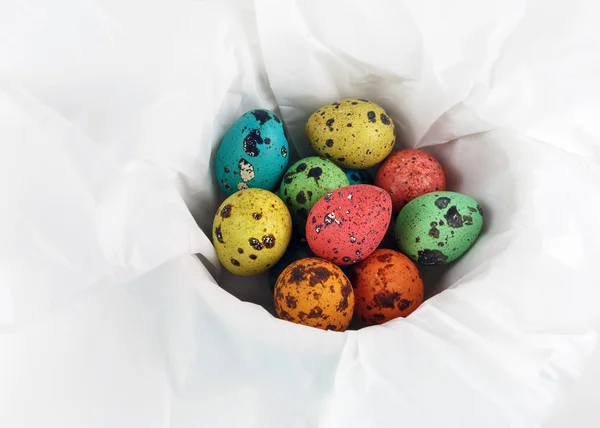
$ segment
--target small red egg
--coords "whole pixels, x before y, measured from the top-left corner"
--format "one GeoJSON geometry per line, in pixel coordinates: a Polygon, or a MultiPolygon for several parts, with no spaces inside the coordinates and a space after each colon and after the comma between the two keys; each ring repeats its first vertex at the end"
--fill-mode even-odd
{"type": "Polygon", "coordinates": [[[348,265],[359,262],[370,255],[379,245],[386,233],[391,219],[392,207],[390,195],[383,189],[370,185],[358,184],[341,188],[327,194],[318,201],[309,213],[306,229],[306,238],[311,249],[316,255],[339,265],[348,265]]]}
{"type": "Polygon", "coordinates": [[[387,158],[378,170],[374,184],[388,191],[392,199],[393,213],[397,214],[409,202],[419,196],[436,191],[446,191],[446,178],[442,167],[438,161],[430,155],[421,150],[408,149],[394,152],[387,158]]]}

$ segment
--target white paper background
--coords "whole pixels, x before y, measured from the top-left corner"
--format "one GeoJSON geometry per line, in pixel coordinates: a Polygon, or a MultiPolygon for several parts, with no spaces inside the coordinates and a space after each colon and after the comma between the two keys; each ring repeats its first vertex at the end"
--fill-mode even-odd
{"type": "Polygon", "coordinates": [[[600,197],[600,62],[598,58],[600,6],[593,0],[565,1],[503,0],[305,1],[277,0],[236,1],[4,0],[0,5],[0,189],[4,206],[0,219],[0,421],[1,427],[393,427],[535,427],[560,416],[563,399],[597,349],[599,283],[597,269],[600,197]],[[474,250],[429,285],[439,292],[408,319],[345,334],[324,332],[276,320],[264,308],[241,302],[216,285],[209,272],[245,301],[268,301],[265,282],[221,276],[207,236],[219,196],[210,169],[211,157],[228,125],[251,107],[270,108],[282,114],[300,154],[309,154],[301,129],[310,113],[323,104],[348,96],[367,98],[384,105],[400,128],[400,147],[426,147],[444,163],[452,189],[468,193],[484,204],[488,225],[474,250]]]}

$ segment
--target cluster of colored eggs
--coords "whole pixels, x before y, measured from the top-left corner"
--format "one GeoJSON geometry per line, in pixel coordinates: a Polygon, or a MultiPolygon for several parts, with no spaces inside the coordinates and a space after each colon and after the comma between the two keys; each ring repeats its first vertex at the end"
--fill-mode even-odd
{"type": "Polygon", "coordinates": [[[306,125],[306,137],[317,155],[301,159],[288,167],[289,140],[282,120],[269,110],[253,110],[240,117],[227,131],[218,149],[214,166],[219,185],[229,196],[218,209],[213,224],[213,242],[219,259],[226,269],[237,275],[256,275],[269,271],[269,281],[274,292],[275,309],[281,319],[322,329],[345,331],[354,314],[368,326],[411,314],[423,302],[424,288],[416,263],[427,265],[447,264],[462,256],[474,243],[483,226],[483,214],[479,203],[466,195],[447,191],[444,171],[438,161],[421,150],[401,150],[392,152],[396,140],[394,122],[384,109],[371,102],[358,99],[347,99],[324,106],[311,115],[306,125]],[[392,220],[395,215],[394,234],[399,251],[379,248],[392,220]],[[367,169],[381,164],[374,179],[367,169]]]}

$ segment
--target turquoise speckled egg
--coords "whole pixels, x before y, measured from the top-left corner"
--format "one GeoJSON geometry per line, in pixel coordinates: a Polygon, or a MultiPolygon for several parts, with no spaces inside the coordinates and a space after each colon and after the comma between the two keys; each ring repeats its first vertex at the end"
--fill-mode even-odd
{"type": "Polygon", "coordinates": [[[319,199],[328,193],[341,187],[347,186],[349,182],[345,174],[342,169],[327,159],[315,156],[305,158],[293,164],[284,175],[280,190],[280,197],[286,204],[292,216],[293,223],[296,230],[300,231],[304,231],[308,214],[319,199]]]}
{"type": "Polygon", "coordinates": [[[287,167],[289,146],[286,130],[280,118],[272,112],[264,109],[256,109],[246,113],[236,120],[224,136],[219,146],[214,164],[217,182],[223,191],[229,195],[246,188],[259,188],[271,191],[276,189],[287,167]]]}
{"type": "Polygon", "coordinates": [[[360,184],[373,184],[373,178],[369,171],[364,169],[357,170],[342,168],[349,180],[349,185],[360,184]]]}
{"type": "Polygon", "coordinates": [[[471,197],[456,192],[433,192],[421,196],[411,201],[400,211],[395,224],[395,239],[400,250],[414,261],[426,265],[438,265],[450,263],[463,255],[474,243],[481,231],[483,224],[483,212],[481,206],[471,197]]]}

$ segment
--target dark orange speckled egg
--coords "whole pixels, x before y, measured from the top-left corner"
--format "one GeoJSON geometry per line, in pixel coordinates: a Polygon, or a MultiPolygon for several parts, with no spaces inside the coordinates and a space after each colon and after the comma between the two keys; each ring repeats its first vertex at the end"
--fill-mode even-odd
{"type": "Polygon", "coordinates": [[[381,324],[395,318],[408,316],[423,302],[424,286],[417,267],[408,257],[396,251],[388,249],[377,249],[371,255],[361,262],[350,267],[349,277],[353,285],[355,297],[355,314],[367,325],[381,324]]]}

